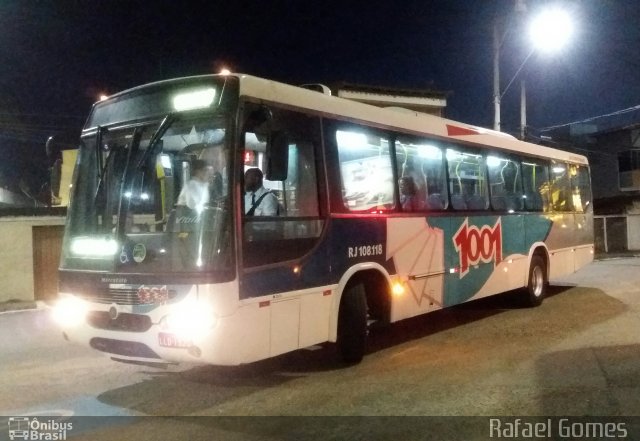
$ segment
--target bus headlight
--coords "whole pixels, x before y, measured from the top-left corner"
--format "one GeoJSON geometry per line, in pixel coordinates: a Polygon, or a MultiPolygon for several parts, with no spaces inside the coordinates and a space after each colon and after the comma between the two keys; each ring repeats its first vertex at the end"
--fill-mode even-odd
{"type": "Polygon", "coordinates": [[[63,326],[75,326],[80,324],[85,320],[88,310],[87,304],[82,300],[76,297],[66,297],[59,300],[54,307],[52,311],[52,316],[55,322],[63,326]]]}
{"type": "Polygon", "coordinates": [[[211,330],[216,325],[217,321],[215,314],[210,309],[197,304],[177,306],[176,310],[164,317],[161,323],[162,329],[180,336],[184,338],[194,338],[211,330]]]}

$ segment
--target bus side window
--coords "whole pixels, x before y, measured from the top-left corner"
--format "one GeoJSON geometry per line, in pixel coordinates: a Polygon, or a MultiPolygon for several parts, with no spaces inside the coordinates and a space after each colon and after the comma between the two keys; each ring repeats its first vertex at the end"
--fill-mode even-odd
{"type": "Polygon", "coordinates": [[[245,171],[252,168],[259,168],[263,173],[263,187],[276,196],[278,203],[277,213],[273,215],[246,215],[251,208],[251,199],[246,194],[243,198],[243,258],[245,267],[252,267],[290,260],[301,257],[315,245],[322,232],[323,224],[320,214],[320,202],[318,190],[318,169],[317,164],[321,164],[320,151],[320,123],[317,117],[298,112],[271,108],[272,119],[268,124],[252,127],[246,127],[243,159],[245,171]],[[279,176],[277,181],[268,179],[267,154],[267,139],[271,130],[277,130],[286,133],[286,144],[287,165],[286,176],[279,176]]]}
{"type": "Polygon", "coordinates": [[[372,211],[389,210],[394,207],[394,190],[396,186],[393,180],[393,174],[388,139],[382,136],[370,132],[370,129],[352,127],[336,131],[335,135],[338,148],[342,189],[343,205],[350,211],[372,211]]]}
{"type": "Polygon", "coordinates": [[[455,149],[449,148],[446,151],[446,156],[449,174],[449,188],[452,206],[456,210],[484,210],[488,208],[488,194],[486,180],[485,163],[481,153],[457,147],[455,149]]]}
{"type": "Polygon", "coordinates": [[[511,212],[523,210],[523,195],[522,184],[519,161],[508,158],[490,154],[486,159],[490,189],[491,203],[493,209],[497,211],[504,211],[511,212]]]}
{"type": "Polygon", "coordinates": [[[549,198],[548,194],[549,188],[549,174],[548,167],[545,161],[529,158],[524,158],[521,163],[522,173],[523,177],[525,210],[535,212],[548,211],[549,207],[549,198]]]}
{"type": "Polygon", "coordinates": [[[573,206],[575,211],[582,212],[587,212],[590,208],[591,200],[592,196],[591,193],[589,168],[585,166],[575,165],[570,165],[570,176],[572,192],[573,206]]]}
{"type": "Polygon", "coordinates": [[[572,192],[569,177],[568,164],[555,161],[551,161],[551,172],[550,199],[552,212],[569,212],[573,210],[573,204],[571,196],[572,192]]]}
{"type": "MultiPolygon", "coordinates": [[[[447,207],[447,195],[443,151],[437,141],[410,137],[405,135],[399,135],[395,143],[396,161],[396,172],[400,180],[410,179],[414,182],[415,190],[415,196],[419,202],[413,206],[421,210],[441,210],[447,207]]],[[[401,203],[403,198],[401,194],[401,203]]]]}

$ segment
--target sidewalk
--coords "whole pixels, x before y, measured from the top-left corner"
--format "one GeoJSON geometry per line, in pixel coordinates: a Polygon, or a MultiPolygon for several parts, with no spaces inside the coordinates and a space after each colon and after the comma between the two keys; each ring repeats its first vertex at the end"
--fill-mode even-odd
{"type": "Polygon", "coordinates": [[[594,256],[594,260],[620,259],[621,258],[633,258],[640,257],[640,251],[636,250],[637,251],[624,251],[620,252],[602,253],[596,253],[594,256]]]}
{"type": "Polygon", "coordinates": [[[0,303],[0,313],[4,312],[17,311],[39,309],[43,309],[47,306],[45,302],[39,301],[28,301],[11,300],[0,303]]]}

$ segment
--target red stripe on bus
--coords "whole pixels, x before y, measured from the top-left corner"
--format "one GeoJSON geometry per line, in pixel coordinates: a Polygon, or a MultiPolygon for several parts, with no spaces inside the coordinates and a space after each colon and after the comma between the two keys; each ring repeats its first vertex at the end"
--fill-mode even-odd
{"type": "Polygon", "coordinates": [[[459,136],[476,135],[480,132],[476,130],[463,127],[455,126],[447,124],[446,127],[448,136],[459,136]]]}

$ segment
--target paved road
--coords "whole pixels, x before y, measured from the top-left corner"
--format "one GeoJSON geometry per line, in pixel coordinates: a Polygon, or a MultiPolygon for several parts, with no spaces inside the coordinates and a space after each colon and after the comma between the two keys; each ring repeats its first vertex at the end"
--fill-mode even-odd
{"type": "Polygon", "coordinates": [[[599,261],[552,287],[552,294],[539,309],[517,308],[512,294],[486,299],[397,324],[372,335],[370,352],[360,365],[344,368],[333,363],[332,347],[301,351],[243,367],[179,366],[164,370],[116,363],[98,353],[65,343],[49,319],[47,309],[0,314],[0,415],[38,415],[55,412],[78,415],[264,416],[275,415],[317,416],[448,415],[640,415],[640,258],[599,261]]]}

